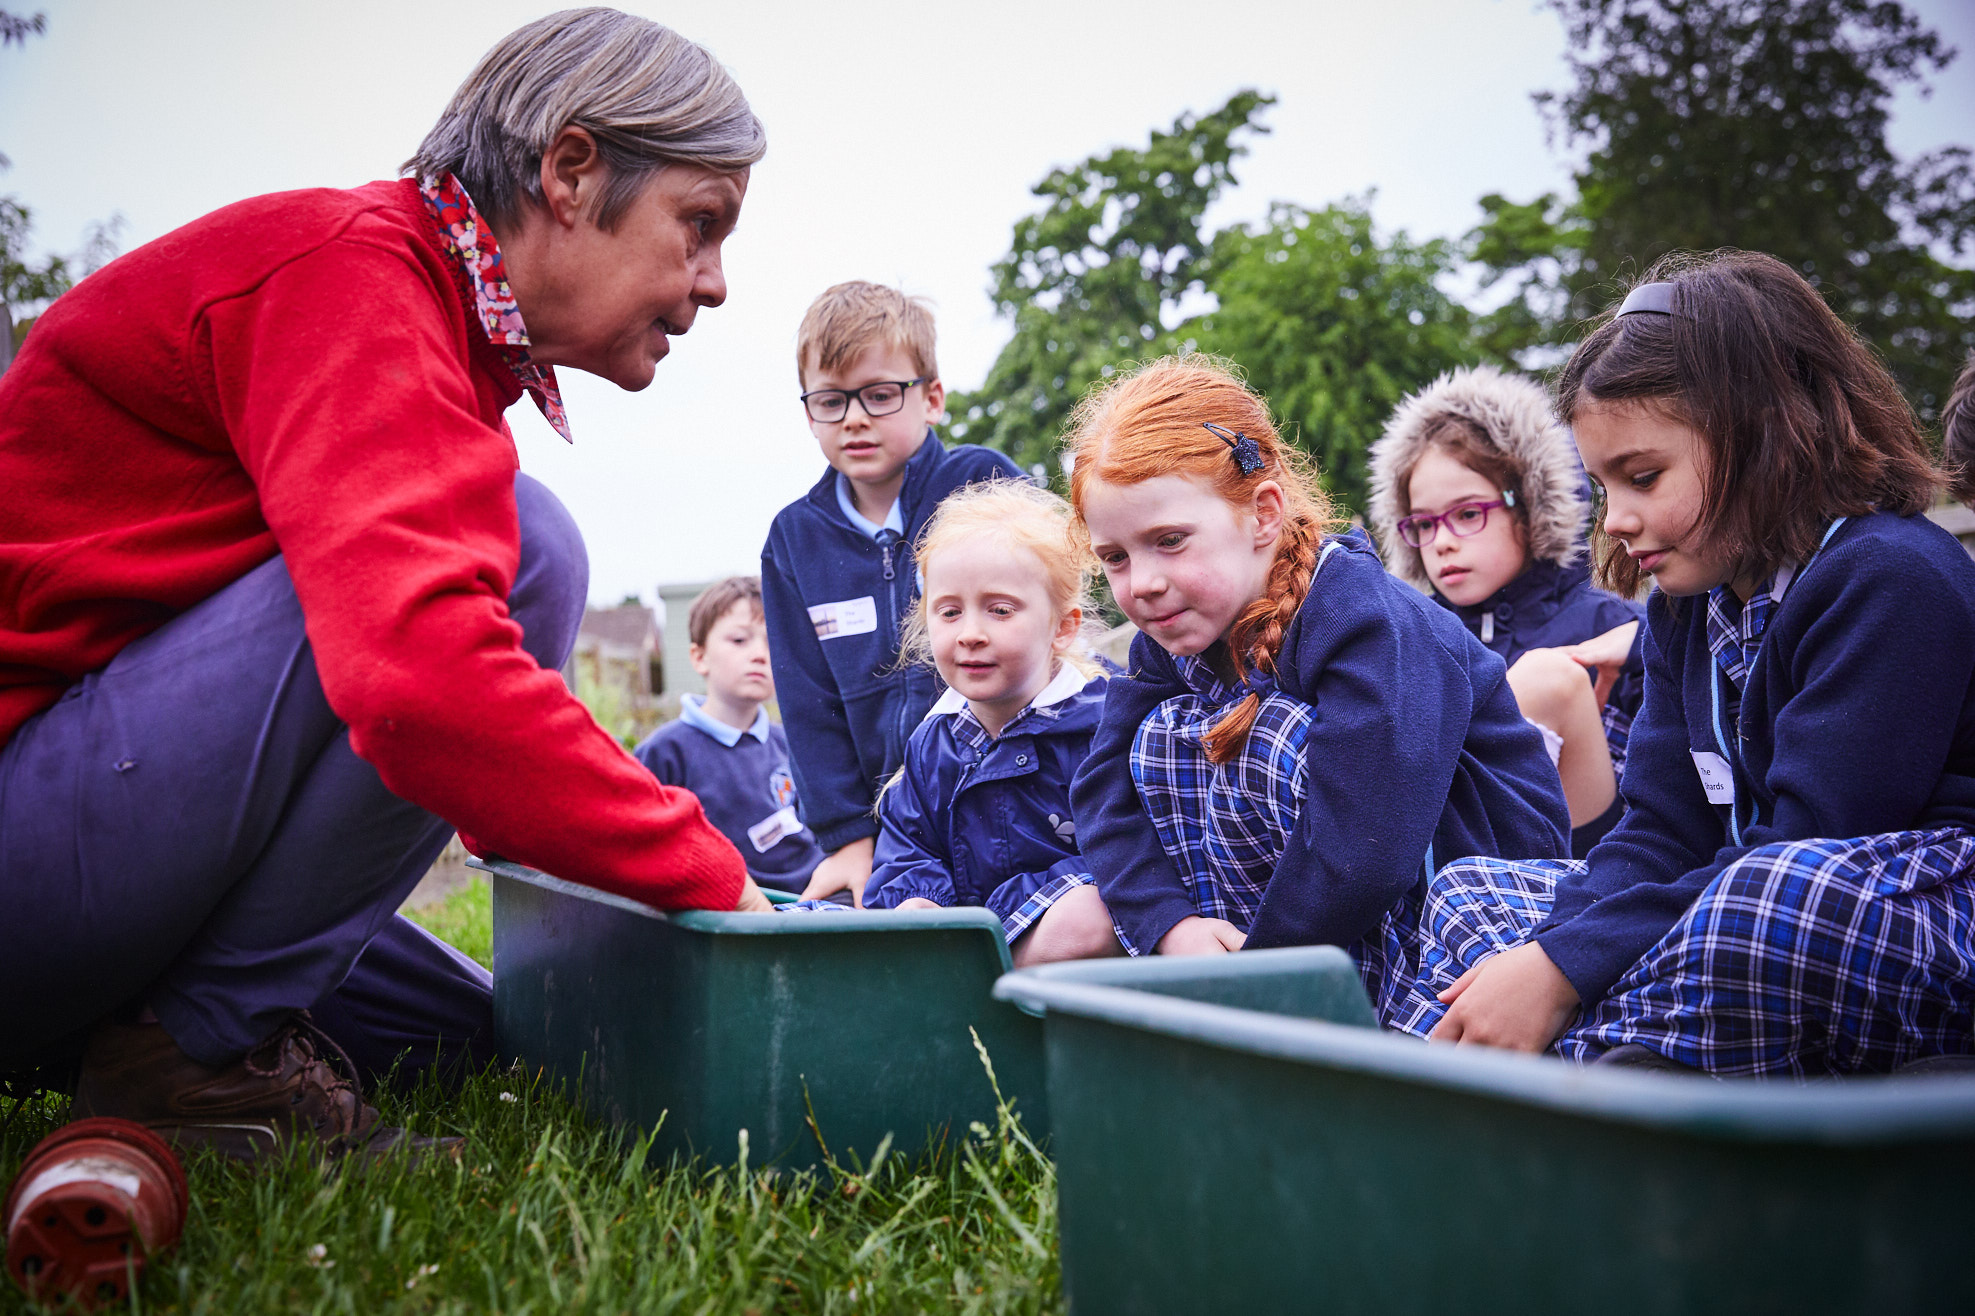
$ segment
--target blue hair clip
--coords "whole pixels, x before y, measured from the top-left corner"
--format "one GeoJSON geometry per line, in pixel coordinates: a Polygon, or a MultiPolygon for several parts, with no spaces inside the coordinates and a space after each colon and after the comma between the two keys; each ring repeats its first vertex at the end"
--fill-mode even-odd
{"type": "Polygon", "coordinates": [[[1203,426],[1229,446],[1238,465],[1244,475],[1254,475],[1261,472],[1265,465],[1257,442],[1241,433],[1233,433],[1215,424],[1203,422],[1203,426]]]}
{"type": "Polygon", "coordinates": [[[1676,314],[1673,308],[1672,299],[1675,284],[1671,282],[1652,282],[1636,286],[1625,297],[1617,313],[1617,317],[1635,313],[1648,313],[1672,316],[1676,314]]]}

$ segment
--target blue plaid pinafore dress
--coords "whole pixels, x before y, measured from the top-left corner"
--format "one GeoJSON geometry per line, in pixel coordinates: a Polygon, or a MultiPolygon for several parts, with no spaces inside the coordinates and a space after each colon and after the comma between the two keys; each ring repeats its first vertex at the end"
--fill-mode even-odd
{"type": "MultiPolygon", "coordinates": [[[[1312,706],[1279,690],[1271,679],[1256,673],[1238,689],[1225,684],[1202,657],[1188,656],[1176,659],[1185,692],[1165,699],[1138,727],[1130,754],[1130,772],[1146,813],[1201,917],[1221,918],[1248,932],[1274,879],[1277,864],[1304,809],[1308,783],[1306,744],[1315,720],[1312,706]],[[1260,696],[1259,710],[1243,747],[1225,764],[1210,761],[1202,741],[1234,705],[1252,691],[1260,696]]],[[[1430,865],[1422,865],[1421,881],[1354,945],[1347,947],[1382,1018],[1395,1005],[1387,998],[1411,990],[1417,975],[1418,919],[1430,865]]],[[[1134,945],[1121,928],[1117,930],[1128,954],[1152,954],[1154,947],[1134,945]]]]}

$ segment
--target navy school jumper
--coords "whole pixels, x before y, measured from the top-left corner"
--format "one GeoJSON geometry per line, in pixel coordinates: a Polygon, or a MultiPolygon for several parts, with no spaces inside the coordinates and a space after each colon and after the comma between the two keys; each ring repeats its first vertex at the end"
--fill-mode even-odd
{"type": "Polygon", "coordinates": [[[955,727],[960,715],[930,715],[910,737],[903,774],[884,796],[873,874],[863,896],[866,908],[891,908],[909,898],[923,897],[943,906],[983,905],[1005,920],[1052,880],[1090,871],[1079,852],[1069,798],[1071,779],[1086,755],[1104,708],[1106,677],[1097,676],[1063,699],[1026,709],[983,748],[975,748],[981,732],[968,737],[955,727]]]}
{"type": "Polygon", "coordinates": [[[777,513],[762,553],[761,580],[774,677],[804,820],[826,853],[877,833],[873,807],[878,786],[902,765],[906,742],[938,693],[939,681],[928,665],[899,666],[900,626],[919,590],[912,546],[941,499],[958,487],[994,477],[1023,478],[1007,455],[974,445],[945,447],[932,430],[907,465],[899,498],[904,537],[882,536],[882,544],[849,523],[837,501],[835,468],[828,469],[809,492],[777,513]]]}
{"type": "Polygon", "coordinates": [[[784,730],[768,720],[762,711],[751,730],[709,730],[684,717],[660,725],[632,754],[663,783],[689,790],[699,798],[709,822],[732,842],[746,863],[751,877],[760,885],[799,894],[823,855],[808,830],[792,822],[799,812],[784,730]]]}
{"type": "MultiPolygon", "coordinates": [[[[1644,606],[1593,586],[1588,565],[1582,562],[1563,567],[1550,560],[1538,560],[1494,594],[1475,605],[1457,606],[1436,591],[1433,597],[1461,620],[1483,643],[1511,666],[1531,649],[1565,647],[1586,641],[1644,616],[1644,606]]],[[[1627,661],[1610,692],[1608,704],[1629,719],[1636,718],[1644,693],[1643,645],[1645,628],[1642,624],[1627,661]]],[[[1616,799],[1608,812],[1572,831],[1572,853],[1580,858],[1614,826],[1622,811],[1622,799],[1616,799]]],[[[1586,669],[1587,680],[1595,682],[1597,672],[1586,669]]]]}
{"type": "MultiPolygon", "coordinates": [[[[1309,775],[1306,806],[1277,864],[1246,945],[1353,944],[1423,878],[1430,845],[1436,863],[1471,853],[1517,858],[1555,858],[1567,855],[1568,816],[1560,781],[1535,728],[1524,719],[1506,682],[1505,664],[1446,610],[1387,571],[1362,531],[1347,532],[1288,629],[1277,662],[1277,687],[1315,710],[1306,748],[1309,775]]],[[[1129,756],[1138,727],[1161,701],[1184,692],[1173,657],[1142,634],[1133,643],[1129,674],[1112,678],[1101,725],[1071,790],[1081,849],[1118,924],[1138,946],[1150,947],[1196,908],[1150,823],[1131,776],[1129,756]]]]}
{"type": "Polygon", "coordinates": [[[1771,618],[1734,718],[1728,677],[1719,677],[1720,735],[1705,595],[1677,600],[1655,593],[1647,606],[1644,705],[1631,730],[1624,780],[1625,818],[1590,854],[1588,872],[1560,879],[1551,912],[1532,934],[1587,1004],[1595,1002],[1682,917],[1723,868],[1758,845],[1815,838],[1844,839],[1939,826],[1975,827],[1975,565],[1955,538],[1923,517],[1880,513],[1846,521],[1791,581],[1771,618]],[[1735,805],[1708,802],[1693,753],[1715,753],[1733,763],[1735,805]],[[1730,808],[1739,809],[1740,845],[1730,835],[1730,808]]]}

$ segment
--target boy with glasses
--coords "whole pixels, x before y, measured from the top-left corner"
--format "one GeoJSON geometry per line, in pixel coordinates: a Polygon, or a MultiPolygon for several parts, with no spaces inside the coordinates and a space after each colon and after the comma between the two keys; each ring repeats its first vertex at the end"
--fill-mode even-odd
{"type": "Polygon", "coordinates": [[[976,446],[945,447],[931,429],[944,412],[944,389],[937,372],[933,318],[925,302],[869,282],[832,286],[809,307],[798,333],[797,358],[802,407],[830,468],[812,489],[777,515],[763,550],[761,579],[772,664],[804,820],[826,853],[802,895],[817,899],[847,889],[860,904],[878,828],[873,809],[878,786],[902,765],[905,743],[938,694],[930,669],[899,664],[899,627],[919,589],[911,546],[942,497],[967,483],[997,477],[1020,478],[1020,470],[1003,454],[976,446]]]}

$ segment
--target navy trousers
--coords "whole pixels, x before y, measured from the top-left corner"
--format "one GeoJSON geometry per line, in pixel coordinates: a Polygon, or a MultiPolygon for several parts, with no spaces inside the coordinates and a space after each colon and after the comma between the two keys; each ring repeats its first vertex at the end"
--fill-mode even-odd
{"type": "MultiPolygon", "coordinates": [[[[233,1062],[303,1008],[368,1071],[411,1079],[427,1068],[492,1059],[491,978],[482,968],[395,913],[451,835],[444,821],[394,796],[358,756],[323,693],[292,581],[278,556],[125,649],[20,728],[0,751],[0,1070],[32,1064],[73,1048],[96,1021],[147,1003],[184,1052],[215,1068],[233,1062]]],[[[587,557],[577,527],[554,495],[528,476],[516,476],[522,554],[508,610],[525,631],[524,647],[544,668],[560,669],[572,650],[588,589],[587,557]]]]}

